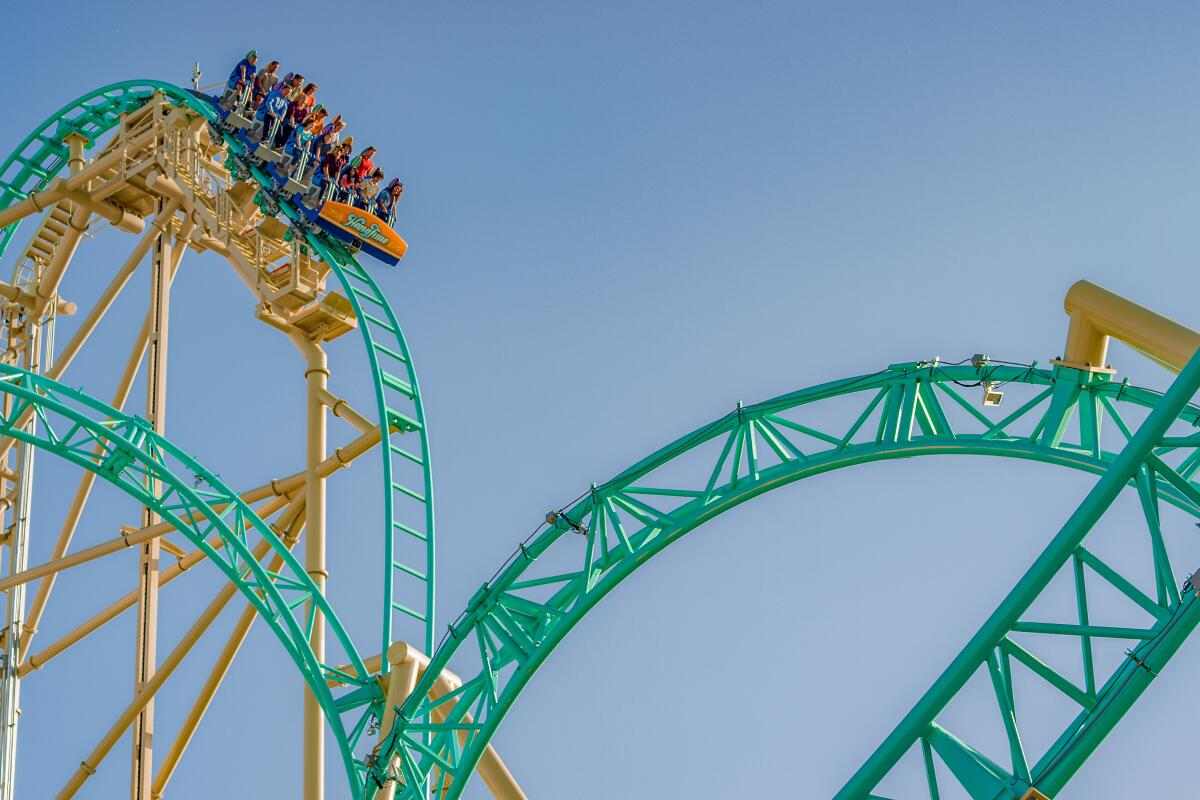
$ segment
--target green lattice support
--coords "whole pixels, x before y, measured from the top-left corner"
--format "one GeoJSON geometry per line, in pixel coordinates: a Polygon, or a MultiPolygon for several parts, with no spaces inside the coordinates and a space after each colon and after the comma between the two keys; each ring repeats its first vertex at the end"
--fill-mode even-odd
{"type": "MultiPolygon", "coordinates": [[[[481,587],[451,627],[423,680],[389,732],[388,749],[398,755],[410,800],[420,797],[420,787],[452,774],[449,799],[461,794],[478,759],[512,703],[553,649],[602,597],[663,548],[710,519],[762,493],[805,478],[874,461],[938,454],[988,455],[1033,460],[1097,474],[1118,488],[1139,483],[1134,473],[1112,472],[1129,460],[1099,446],[1097,421],[1089,414],[1073,413],[1079,402],[1089,402],[1129,436],[1121,409],[1148,409],[1180,426],[1195,427],[1199,408],[1176,403],[1184,388],[1166,402],[1159,393],[1109,382],[1106,377],[1061,368],[1051,371],[1022,366],[948,366],[918,362],[793,393],[753,406],[743,406],[654,453],[611,480],[595,486],[524,542],[493,579],[481,587]],[[982,410],[963,396],[960,384],[977,385],[983,380],[1006,383],[1013,411],[982,410]],[[454,696],[429,700],[433,679],[451,660],[465,682],[454,696]],[[835,429],[824,418],[827,407],[838,408],[848,422],[835,429]],[[1074,405],[1063,406],[1058,385],[1071,384],[1074,405]],[[426,719],[453,706],[452,718],[439,725],[426,719]]],[[[1098,739],[1119,717],[1116,707],[1099,707],[1106,689],[1126,680],[1133,659],[1116,667],[1103,686],[1075,686],[1006,633],[973,663],[991,679],[1013,765],[998,765],[931,718],[904,748],[918,747],[927,765],[931,797],[937,798],[935,760],[941,760],[973,797],[1019,796],[1031,785],[1060,786],[1098,739]],[[1016,664],[1081,706],[1081,717],[1067,724],[1069,735],[1048,758],[1025,751],[1010,677],[1016,664]],[[1071,751],[1070,763],[1053,754],[1071,751]]],[[[1078,637],[1127,636],[1135,642],[1135,658],[1154,658],[1157,670],[1192,624],[1194,591],[1179,592],[1155,524],[1149,527],[1162,601],[1144,596],[1126,576],[1132,565],[1107,565],[1081,546],[1067,551],[1085,569],[1113,585],[1149,616],[1145,628],[1115,629],[1089,623],[1046,630],[1035,621],[1018,622],[1012,630],[1078,637]]],[[[1159,437],[1143,479],[1148,519],[1157,520],[1158,503],[1168,503],[1200,518],[1200,488],[1177,471],[1192,463],[1199,436],[1159,437]]],[[[854,787],[840,797],[870,797],[876,781],[854,787]]]]}
{"type": "Polygon", "coordinates": [[[209,558],[257,611],[285,649],[320,703],[331,727],[353,788],[362,787],[362,778],[353,751],[362,720],[349,732],[343,723],[342,714],[352,709],[339,707],[327,684],[332,679],[345,682],[379,700],[379,691],[343,626],[302,566],[270,528],[240,496],[188,454],[157,433],[144,419],[123,414],[88,395],[39,375],[0,363],[0,392],[14,398],[7,415],[0,411],[0,433],[54,454],[106,480],[156,513],[209,558]],[[355,675],[318,661],[308,644],[308,605],[326,615],[334,639],[345,652],[355,675]],[[264,540],[283,562],[281,573],[269,572],[251,553],[264,540]],[[30,408],[39,422],[34,432],[20,424],[30,408]]]}
{"type": "MultiPolygon", "coordinates": [[[[310,244],[330,264],[357,315],[371,373],[380,423],[386,433],[380,446],[386,492],[384,502],[384,599],[381,635],[382,650],[398,638],[420,641],[428,652],[433,648],[435,580],[435,526],[430,452],[424,411],[412,358],[394,311],[370,274],[341,244],[319,232],[305,233],[310,244]],[[420,540],[420,557],[397,557],[397,540],[420,540]],[[406,442],[415,434],[419,441],[415,447],[406,442]]],[[[209,102],[172,84],[149,79],[111,84],[77,98],[49,116],[0,166],[0,208],[5,208],[46,187],[66,167],[66,136],[79,131],[93,143],[120,123],[120,116],[145,104],[156,92],[197,112],[210,122],[237,158],[244,160],[246,155],[239,140],[216,127],[218,116],[209,102]]],[[[352,691],[338,701],[342,711],[364,708],[361,718],[348,733],[335,724],[339,747],[346,752],[356,746],[372,714],[379,715],[379,693],[372,688],[352,691]]],[[[267,190],[272,202],[293,222],[302,217],[286,199],[275,196],[273,181],[248,163],[246,171],[267,190]]],[[[0,256],[5,251],[20,223],[0,229],[0,256]]],[[[360,786],[361,767],[357,767],[350,784],[360,786]]],[[[340,628],[338,619],[329,608],[325,617],[340,628]]],[[[358,654],[352,647],[347,651],[356,663],[358,654]]]]}

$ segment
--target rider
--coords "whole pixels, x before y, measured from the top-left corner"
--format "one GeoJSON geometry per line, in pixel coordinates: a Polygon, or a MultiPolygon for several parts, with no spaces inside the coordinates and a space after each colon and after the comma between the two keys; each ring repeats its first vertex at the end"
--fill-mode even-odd
{"type": "Polygon", "coordinates": [[[245,88],[250,86],[255,76],[257,55],[256,51],[252,50],[247,53],[246,57],[239,61],[231,73],[227,83],[227,88],[240,101],[245,88]]]}
{"type": "Polygon", "coordinates": [[[326,154],[322,161],[314,182],[318,185],[324,187],[322,198],[328,200],[338,184],[339,177],[349,161],[350,146],[344,143],[332,147],[326,154]]]}
{"type": "Polygon", "coordinates": [[[366,180],[372,173],[375,168],[373,157],[376,153],[376,149],[372,146],[368,146],[357,156],[350,163],[349,168],[355,172],[354,181],[356,185],[361,183],[366,180]]]}
{"type": "Polygon", "coordinates": [[[267,94],[259,111],[259,115],[263,123],[263,132],[262,143],[268,147],[274,149],[277,141],[285,141],[283,127],[284,120],[288,111],[288,100],[278,86],[267,94]]]}
{"type": "Polygon", "coordinates": [[[273,89],[284,95],[284,97],[290,100],[293,92],[298,90],[303,83],[304,77],[302,74],[289,72],[274,85],[273,89]]]}
{"type": "Polygon", "coordinates": [[[270,61],[264,70],[258,73],[254,80],[253,107],[257,109],[261,104],[266,95],[273,89],[278,79],[277,70],[280,65],[278,61],[270,61]]]}
{"type": "Polygon", "coordinates": [[[310,154],[310,163],[318,173],[325,157],[336,145],[329,131],[327,129],[319,133],[315,133],[312,142],[310,154]]]}
{"type": "Polygon", "coordinates": [[[307,152],[310,159],[314,133],[311,127],[306,125],[297,125],[284,151],[291,155],[296,169],[292,176],[299,180],[302,176],[301,161],[306,167],[309,159],[304,157],[307,152]]]}
{"type": "Polygon", "coordinates": [[[304,123],[306,127],[313,127],[315,124],[314,136],[320,136],[324,129],[328,113],[322,104],[318,103],[309,111],[304,123]]]}
{"type": "Polygon", "coordinates": [[[283,142],[289,140],[296,129],[304,126],[310,109],[315,105],[315,92],[317,88],[316,84],[310,82],[304,88],[302,92],[292,95],[284,124],[283,142]]]}
{"type": "MultiPolygon", "coordinates": [[[[342,172],[339,179],[339,185],[340,200],[349,205],[356,205],[360,187],[374,165],[371,159],[375,151],[373,147],[366,147],[359,155],[354,157],[342,172]]],[[[344,146],[352,144],[352,137],[347,137],[344,146]]]]}
{"type": "Polygon", "coordinates": [[[357,205],[364,210],[370,212],[375,204],[375,198],[379,193],[384,174],[381,169],[375,168],[369,177],[361,182],[358,191],[359,196],[357,205]]]}
{"type": "Polygon", "coordinates": [[[394,227],[394,223],[398,202],[404,190],[403,184],[394,177],[379,194],[372,212],[378,217],[386,221],[389,227],[394,227]]]}
{"type": "Polygon", "coordinates": [[[332,140],[335,144],[339,142],[341,134],[345,127],[345,124],[340,114],[334,116],[332,120],[326,125],[325,131],[332,134],[332,140]]]}

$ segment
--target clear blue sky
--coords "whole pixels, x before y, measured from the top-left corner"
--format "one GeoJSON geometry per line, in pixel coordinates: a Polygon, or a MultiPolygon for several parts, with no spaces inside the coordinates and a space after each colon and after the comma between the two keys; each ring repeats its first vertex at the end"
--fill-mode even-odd
{"type": "MultiPolygon", "coordinates": [[[[275,3],[134,4],[65,2],[5,9],[2,152],[58,106],[103,83],[144,76],[186,83],[197,59],[213,83],[251,46],[318,81],[320,97],[408,188],[398,226],[412,248],[399,270],[376,269],[409,335],[425,391],[438,474],[441,611],[451,616],[544,514],[673,438],[746,402],[900,361],[985,352],[1019,362],[1056,357],[1065,338],[1062,293],[1085,276],[1193,326],[1200,124],[1195,98],[1200,10],[1189,4],[1066,3],[946,4],[745,2],[275,3]]],[[[878,465],[807,481],[748,504],[703,528],[640,571],[578,628],[533,681],[495,742],[532,799],[826,797],[842,784],[963,644],[1087,490],[1091,480],[1024,463],[921,460],[878,465]]],[[[177,284],[168,433],[235,486],[249,486],[300,465],[301,366],[285,341],[251,319],[250,297],[215,256],[188,255],[177,284]]],[[[297,797],[298,681],[273,640],[257,629],[167,795],[172,798],[297,797]]],[[[125,618],[26,682],[21,796],[51,797],[129,698],[132,620],[125,618]]],[[[1191,642],[1061,798],[1178,796],[1193,787],[1197,643],[1191,642]]],[[[371,465],[357,466],[332,488],[331,597],[366,650],[374,652],[377,535],[371,465]]],[[[133,557],[63,577],[40,636],[45,642],[131,587],[133,557]]],[[[145,297],[137,288],[69,381],[107,398],[145,297]]],[[[159,702],[161,754],[230,624],[227,618],[159,702]]],[[[82,247],[68,285],[86,301],[133,244],[110,234],[82,247]]],[[[77,475],[45,458],[34,560],[48,550],[77,475]]],[[[183,578],[164,593],[164,626],[185,626],[217,585],[211,571],[183,578]]],[[[136,512],[113,492],[100,491],[77,539],[79,547],[109,537],[136,512]]],[[[124,740],[82,796],[117,797],[127,791],[128,740],[124,740]]],[[[366,397],[355,341],[336,348],[334,385],[355,399],[366,397]]],[[[1115,347],[1112,362],[1137,382],[1163,387],[1166,373],[1115,347]]],[[[341,796],[339,766],[330,762],[330,796],[341,796]]]]}

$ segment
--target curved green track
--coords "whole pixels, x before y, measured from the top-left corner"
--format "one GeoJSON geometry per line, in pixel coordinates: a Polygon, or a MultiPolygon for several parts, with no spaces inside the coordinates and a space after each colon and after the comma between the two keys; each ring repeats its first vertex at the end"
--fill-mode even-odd
{"type": "MultiPolygon", "coordinates": [[[[1022,366],[940,366],[934,362],[896,365],[883,372],[825,384],[736,410],[664,447],[605,483],[595,485],[525,541],[492,579],[480,587],[448,632],[420,686],[403,708],[389,734],[386,752],[398,754],[409,799],[421,797],[420,786],[454,776],[447,798],[458,797],[504,715],[550,652],[598,601],[656,553],[705,522],[762,493],[822,473],[881,460],[945,454],[997,456],[1038,461],[1110,477],[1121,456],[1101,447],[1104,424],[1122,441],[1132,435],[1124,415],[1141,416],[1162,406],[1162,395],[1063,367],[1050,371],[1022,366]],[[1009,383],[1009,397],[1027,395],[1015,410],[993,420],[962,396],[959,384],[977,385],[981,379],[1009,383]],[[429,701],[433,678],[452,660],[464,683],[454,694],[429,701]],[[842,409],[842,427],[832,427],[823,408],[834,403],[842,409]],[[434,714],[447,716],[442,725],[425,722],[434,714]]],[[[1200,436],[1155,439],[1155,449],[1136,462],[1137,471],[1119,485],[1136,485],[1146,511],[1155,587],[1152,598],[1078,542],[1066,551],[1066,569],[1098,574],[1148,614],[1146,627],[1118,629],[1088,624],[1085,579],[1078,580],[1081,621],[1074,628],[1019,619],[1037,587],[987,643],[989,655],[957,671],[966,675],[995,666],[1001,715],[1012,720],[1013,765],[1000,767],[937,723],[936,716],[949,703],[946,698],[884,757],[873,758],[866,773],[837,797],[867,797],[910,747],[928,754],[930,798],[939,798],[936,772],[948,770],[973,798],[1020,798],[1032,786],[1060,786],[1092,749],[1094,733],[1114,723],[1123,707],[1110,703],[1116,685],[1128,696],[1130,661],[1119,664],[1107,682],[1099,683],[1091,643],[1097,637],[1126,637],[1137,646],[1130,652],[1163,660],[1173,649],[1161,645],[1162,636],[1179,637],[1196,624],[1195,593],[1179,590],[1158,525],[1159,500],[1200,518],[1200,487],[1192,480],[1200,466],[1200,436]],[[1009,669],[1015,664],[1027,668],[1081,707],[1079,717],[1066,721],[1057,744],[1036,763],[1021,749],[1009,669]],[[1078,637],[1087,681],[1079,687],[1046,665],[1016,640],[1027,634],[1078,637]],[[934,752],[946,766],[934,769],[934,752]]],[[[1174,425],[1195,429],[1200,408],[1183,405],[1158,411],[1174,425]]]]}
{"type": "MultiPolygon", "coordinates": [[[[434,509],[430,455],[423,404],[411,355],[394,311],[372,277],[339,242],[320,233],[307,233],[310,244],[330,264],[359,319],[376,400],[378,418],[389,422],[388,446],[382,448],[385,486],[392,488],[385,497],[384,610],[381,637],[382,652],[394,639],[419,627],[420,635],[403,637],[420,641],[430,651],[434,629],[435,563],[434,509]],[[397,541],[419,541],[420,556],[397,558],[397,552],[414,553],[413,548],[396,547],[397,541]],[[411,432],[418,434],[419,447],[405,447],[398,437],[411,432]]],[[[66,136],[80,132],[92,143],[119,123],[120,116],[142,105],[155,93],[187,106],[215,124],[218,118],[212,106],[191,92],[163,81],[137,80],[108,85],[77,98],[46,118],[0,165],[0,208],[6,207],[42,189],[65,169],[67,156],[66,136]]],[[[275,183],[246,161],[241,141],[214,128],[213,133],[223,137],[245,174],[252,177],[271,194],[275,183]]],[[[265,201],[294,222],[302,217],[286,199],[271,197],[265,201]]],[[[19,223],[0,229],[0,256],[4,253],[19,223]]]]}
{"type": "MultiPolygon", "coordinates": [[[[306,232],[308,242],[332,268],[355,311],[370,368],[379,421],[386,421],[387,434],[381,447],[384,487],[383,575],[384,597],[380,640],[382,653],[397,638],[420,641],[428,652],[433,647],[435,582],[435,527],[430,451],[418,381],[405,338],[392,308],[373,278],[340,243],[318,232],[306,232]],[[406,442],[414,433],[418,440],[413,447],[406,442]]],[[[120,116],[139,107],[156,93],[194,110],[213,123],[213,133],[223,137],[244,175],[251,176],[264,187],[263,204],[295,221],[301,217],[286,199],[272,196],[274,183],[249,163],[240,141],[216,128],[217,114],[208,102],[185,90],[161,81],[140,80],[108,85],[82,96],[60,108],[25,138],[0,166],[0,208],[5,208],[44,188],[65,169],[68,150],[64,140],[73,132],[83,133],[91,145],[120,122],[120,116]]],[[[381,697],[376,684],[365,686],[338,702],[340,712],[366,707],[348,735],[332,705],[325,708],[345,758],[361,736],[381,697]]],[[[6,250],[20,223],[0,229],[0,256],[6,250]]],[[[361,667],[360,656],[349,640],[342,641],[348,661],[361,667]]],[[[361,766],[347,763],[352,787],[361,787],[361,766]]],[[[289,651],[302,672],[307,668],[301,653],[289,651]]],[[[242,592],[253,598],[255,587],[239,583],[242,592]]],[[[302,570],[298,580],[311,591],[311,581],[302,570]]],[[[336,616],[326,607],[327,620],[340,629],[336,616]]]]}
{"type": "MultiPolygon", "coordinates": [[[[151,505],[209,555],[262,613],[322,703],[342,752],[354,796],[369,797],[394,754],[399,760],[404,798],[423,798],[429,786],[447,786],[446,798],[458,797],[507,711],[550,652],[598,601],[651,557],[701,524],[767,491],[826,472],[882,460],[946,454],[1001,456],[1067,467],[1101,476],[1096,488],[1014,590],[920,702],[836,797],[871,798],[902,757],[916,750],[925,764],[928,797],[939,800],[939,781],[954,780],[974,799],[1022,798],[1032,786],[1051,796],[1066,783],[1200,620],[1196,591],[1175,572],[1162,533],[1161,504],[1200,518],[1199,408],[1188,403],[1200,383],[1200,362],[1190,367],[1166,396],[1073,369],[1010,365],[946,366],[935,361],[910,363],[792,393],[732,412],[659,450],[551,516],[478,591],[444,635],[417,690],[400,711],[379,758],[368,767],[352,757],[371,718],[382,714],[382,695],[375,680],[353,679],[314,660],[295,609],[312,599],[321,607],[359,675],[365,675],[356,650],[299,565],[286,553],[286,575],[265,575],[248,557],[245,529],[281,548],[272,531],[209,473],[138,421],[43,378],[4,367],[0,388],[37,409],[45,433],[31,441],[101,475],[151,505]],[[1083,544],[1089,530],[1119,491],[1133,486],[1144,511],[1153,588],[1144,590],[1130,577],[1130,565],[1110,565],[1083,544]],[[970,677],[981,671],[991,680],[1009,754],[1006,765],[989,758],[937,719],[970,677]],[[1024,668],[1079,707],[1044,753],[1027,753],[1021,734],[1012,673],[1024,668]],[[1146,625],[1120,628],[1093,624],[1088,611],[1088,579],[1110,585],[1146,616],[1146,625]],[[1075,582],[1078,623],[1027,620],[1026,611],[1054,576],[1066,572],[1075,582]],[[1029,641],[1043,635],[1077,639],[1083,680],[1071,680],[1039,659],[1029,641]],[[1015,410],[989,416],[964,397],[958,386],[983,380],[1009,383],[1009,400],[1024,392],[1015,410]],[[464,683],[451,693],[430,701],[433,680],[452,660],[464,683]],[[1130,641],[1126,658],[1112,665],[1095,656],[1093,642],[1106,638],[1130,641]],[[144,478],[150,472],[164,481],[164,496],[147,499],[144,478]],[[329,676],[345,680],[348,688],[335,699],[325,684],[329,676]],[[211,488],[197,493],[179,474],[202,476],[211,488]],[[190,509],[214,509],[210,523],[190,522],[190,509]],[[212,534],[229,541],[218,551],[204,541],[212,534]],[[341,715],[358,713],[348,728],[341,715]]],[[[427,652],[433,649],[433,519],[428,440],[416,377],[396,317],[368,272],[338,243],[309,231],[308,242],[334,269],[361,322],[379,413],[391,433],[384,452],[386,495],[384,652],[406,619],[420,628],[427,652]],[[399,575],[417,582],[420,601],[406,604],[392,586],[399,575]],[[399,557],[398,541],[421,543],[423,563],[399,557]],[[397,437],[417,432],[421,447],[405,450],[397,437]],[[401,478],[401,464],[420,479],[401,478]]],[[[216,121],[207,102],[169,84],[141,80],[104,87],[59,110],[0,167],[0,209],[47,185],[66,165],[65,135],[78,129],[93,141],[157,91],[216,121]]],[[[225,137],[240,172],[271,188],[232,137],[225,137]]],[[[265,209],[300,221],[298,210],[267,190],[261,198],[265,209]]],[[[24,439],[13,412],[0,431],[24,439]]],[[[0,233],[0,253],[12,237],[12,226],[0,233]]]]}
{"type": "Polygon", "coordinates": [[[330,628],[340,645],[349,653],[357,676],[368,674],[341,623],[298,561],[264,521],[213,473],[152,429],[145,420],[119,412],[77,390],[11,366],[0,364],[0,393],[14,397],[9,414],[0,414],[0,435],[9,436],[55,454],[109,482],[160,515],[212,561],[241,591],[272,629],[321,704],[337,737],[347,769],[357,774],[349,737],[327,682],[334,678],[367,687],[372,681],[353,677],[316,659],[307,643],[313,618],[303,610],[308,603],[328,616],[330,628]],[[265,541],[284,560],[281,573],[269,573],[252,554],[257,543],[265,541]],[[24,427],[22,419],[31,408],[39,421],[34,434],[24,427]]]}

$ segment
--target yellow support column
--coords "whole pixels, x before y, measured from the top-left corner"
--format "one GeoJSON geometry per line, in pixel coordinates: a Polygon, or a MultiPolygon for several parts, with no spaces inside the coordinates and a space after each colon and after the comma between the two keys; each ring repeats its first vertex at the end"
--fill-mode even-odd
{"type": "MultiPolygon", "coordinates": [[[[165,413],[171,248],[169,234],[170,217],[164,219],[161,214],[156,220],[160,233],[153,246],[151,282],[150,334],[148,345],[147,390],[146,415],[156,433],[165,434],[165,413]]],[[[157,619],[160,543],[157,536],[141,544],[138,568],[138,597],[135,642],[135,696],[154,677],[156,665],[157,619]]],[[[152,696],[138,714],[133,726],[133,741],[131,795],[132,800],[150,800],[153,771],[152,753],[154,720],[154,701],[152,696]]],[[[158,515],[147,506],[143,511],[143,528],[160,523],[158,515]]],[[[152,479],[150,490],[154,495],[162,492],[157,480],[152,479]]]]}
{"type": "MultiPolygon", "coordinates": [[[[325,457],[326,441],[326,407],[323,399],[326,395],[329,374],[325,351],[317,344],[296,333],[293,339],[305,357],[307,393],[305,508],[305,568],[320,592],[324,593],[328,575],[325,562],[325,527],[326,483],[320,468],[325,457]]],[[[308,686],[303,689],[303,800],[322,800],[324,784],[324,718],[322,709],[308,686]]],[[[313,618],[310,646],[317,660],[323,663],[325,658],[325,633],[323,616],[319,610],[310,608],[313,618]]]]}

